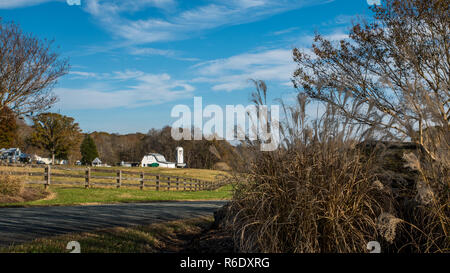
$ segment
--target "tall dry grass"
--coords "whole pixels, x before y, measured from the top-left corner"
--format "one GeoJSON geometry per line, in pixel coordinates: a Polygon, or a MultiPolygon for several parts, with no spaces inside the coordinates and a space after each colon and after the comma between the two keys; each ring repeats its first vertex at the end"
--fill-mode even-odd
{"type": "Polygon", "coordinates": [[[379,241],[383,252],[449,252],[450,246],[448,232],[450,215],[449,210],[449,168],[444,161],[437,161],[422,154],[419,149],[400,150],[404,155],[403,161],[390,163],[397,168],[386,168],[391,148],[379,144],[367,150],[367,145],[361,145],[361,141],[373,139],[376,133],[369,128],[363,128],[337,115],[333,107],[328,106],[323,116],[315,120],[308,120],[306,113],[307,98],[300,95],[295,106],[283,106],[285,119],[282,125],[283,147],[273,152],[260,152],[255,156],[256,160],[249,166],[248,175],[235,177],[235,194],[229,208],[228,225],[233,232],[235,244],[240,252],[303,253],[330,253],[368,252],[367,243],[371,241],[379,241]]]}
{"type": "Polygon", "coordinates": [[[0,174],[0,195],[10,196],[14,197],[19,195],[23,192],[24,188],[24,184],[20,178],[13,176],[0,174]]]}

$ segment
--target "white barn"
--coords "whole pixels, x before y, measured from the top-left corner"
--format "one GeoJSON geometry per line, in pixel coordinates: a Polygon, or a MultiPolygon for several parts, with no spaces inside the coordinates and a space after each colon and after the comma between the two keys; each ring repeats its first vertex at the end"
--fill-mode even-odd
{"type": "Polygon", "coordinates": [[[167,162],[164,156],[160,154],[154,153],[150,153],[152,154],[145,155],[142,160],[141,163],[141,167],[148,167],[155,163],[159,164],[159,167],[170,168],[176,168],[176,163],[171,162],[167,162]]]}

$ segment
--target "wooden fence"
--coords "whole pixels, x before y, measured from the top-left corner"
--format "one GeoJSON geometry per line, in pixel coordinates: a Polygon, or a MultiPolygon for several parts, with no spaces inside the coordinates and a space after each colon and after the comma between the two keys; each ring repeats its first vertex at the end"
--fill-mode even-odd
{"type": "Polygon", "coordinates": [[[193,191],[214,190],[224,185],[225,181],[209,181],[192,178],[150,173],[122,170],[91,168],[68,168],[59,166],[55,166],[4,164],[0,164],[0,166],[19,167],[23,167],[32,168],[28,171],[0,171],[0,174],[4,174],[16,176],[43,177],[43,180],[37,180],[26,181],[26,184],[40,184],[47,188],[53,185],[70,185],[81,186],[86,188],[99,187],[114,187],[118,188],[127,187],[137,187],[141,189],[148,188],[158,191],[166,190],[167,191],[193,191]],[[32,171],[30,170],[43,167],[44,171],[32,171]],[[82,174],[75,174],[72,172],[85,172],[82,174]],[[67,179],[63,182],[61,179],[67,179]]]}

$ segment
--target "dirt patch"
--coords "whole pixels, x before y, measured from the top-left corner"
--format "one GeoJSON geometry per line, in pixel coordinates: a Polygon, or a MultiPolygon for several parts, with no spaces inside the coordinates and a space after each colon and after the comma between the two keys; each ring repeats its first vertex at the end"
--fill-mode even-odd
{"type": "Polygon", "coordinates": [[[24,188],[22,192],[22,193],[17,196],[14,196],[0,195],[0,204],[15,203],[27,202],[32,201],[43,199],[53,199],[55,196],[55,194],[39,188],[24,188]]]}
{"type": "Polygon", "coordinates": [[[181,252],[190,253],[235,253],[236,249],[234,245],[232,234],[226,224],[227,214],[230,208],[229,205],[225,205],[214,213],[214,221],[205,226],[203,226],[201,232],[194,235],[190,238],[190,241],[181,252]]]}
{"type": "MultiPolygon", "coordinates": [[[[231,235],[228,230],[219,227],[207,217],[205,218],[198,218],[181,220],[163,223],[153,224],[151,226],[151,234],[156,239],[155,244],[153,247],[153,252],[164,253],[234,253],[234,243],[231,235]]],[[[143,227],[138,230],[145,231],[148,227],[143,227]]]]}
{"type": "Polygon", "coordinates": [[[211,254],[224,253],[234,253],[235,251],[234,243],[230,232],[226,230],[222,229],[215,229],[211,228],[206,230],[205,230],[200,234],[194,237],[191,241],[182,252],[191,253],[207,253],[211,254]]]}
{"type": "Polygon", "coordinates": [[[214,220],[208,227],[203,229],[202,232],[193,237],[190,242],[184,250],[184,252],[193,253],[233,253],[237,252],[234,242],[232,234],[230,230],[227,226],[227,215],[230,214],[230,205],[226,204],[221,208],[217,210],[214,214],[214,220]]]}

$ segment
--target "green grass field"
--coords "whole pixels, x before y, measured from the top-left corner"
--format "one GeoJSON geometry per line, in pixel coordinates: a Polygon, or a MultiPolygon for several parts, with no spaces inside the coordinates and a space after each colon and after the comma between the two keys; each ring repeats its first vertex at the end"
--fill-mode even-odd
{"type": "Polygon", "coordinates": [[[76,241],[80,243],[81,253],[144,253],[167,252],[179,252],[187,245],[192,237],[199,234],[213,222],[213,217],[204,217],[192,219],[182,220],[160,223],[144,226],[122,227],[103,229],[90,232],[74,233],[52,237],[37,239],[28,243],[7,247],[0,248],[0,253],[68,253],[71,251],[66,249],[68,243],[72,241],[76,241]]]}
{"type": "MultiPolygon", "coordinates": [[[[232,194],[232,187],[228,185],[215,190],[195,191],[181,191],[184,186],[180,183],[180,192],[172,188],[169,192],[162,183],[160,191],[156,191],[154,187],[147,188],[140,190],[138,186],[126,186],[127,184],[138,183],[138,181],[126,180],[122,182],[123,187],[119,188],[112,186],[107,186],[107,183],[114,183],[114,178],[96,178],[91,181],[96,184],[88,189],[84,189],[84,178],[74,177],[59,177],[54,174],[75,175],[83,175],[86,169],[85,167],[76,167],[70,166],[70,170],[52,169],[52,178],[63,185],[51,185],[49,189],[49,196],[44,199],[26,202],[6,203],[0,203],[0,207],[29,206],[47,206],[104,204],[132,202],[172,201],[201,200],[219,200],[230,199],[232,194]],[[77,185],[69,185],[69,183],[77,183],[77,185]]],[[[156,174],[181,177],[186,178],[193,178],[211,181],[215,181],[228,175],[226,172],[213,170],[197,169],[178,169],[156,168],[125,168],[116,167],[112,168],[95,168],[102,170],[124,170],[136,174],[124,174],[124,177],[138,177],[140,172],[144,172],[148,174],[156,174]]],[[[40,168],[20,167],[10,167],[0,166],[0,171],[15,172],[24,172],[43,173],[44,167],[40,168]]],[[[25,181],[44,180],[39,176],[18,176],[25,181]]],[[[114,174],[97,172],[94,175],[101,177],[114,176],[114,174]]],[[[28,187],[43,187],[43,185],[25,185],[28,187]]],[[[147,186],[156,182],[145,182],[147,186]]]]}
{"type": "Polygon", "coordinates": [[[89,205],[94,204],[108,204],[119,203],[142,202],[167,201],[207,200],[226,200],[231,198],[232,194],[232,185],[226,185],[216,190],[208,191],[186,192],[145,190],[120,188],[121,189],[111,188],[93,188],[89,189],[68,187],[63,187],[55,186],[50,189],[50,198],[27,202],[4,204],[0,204],[0,207],[45,206],[89,205]]]}

